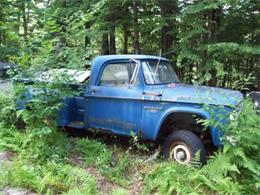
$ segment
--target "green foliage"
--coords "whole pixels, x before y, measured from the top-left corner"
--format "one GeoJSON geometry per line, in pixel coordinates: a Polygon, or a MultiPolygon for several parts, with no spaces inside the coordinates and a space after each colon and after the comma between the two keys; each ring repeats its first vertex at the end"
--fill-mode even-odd
{"type": "Polygon", "coordinates": [[[35,129],[26,132],[27,136],[24,138],[23,142],[22,149],[19,154],[19,158],[24,159],[22,158],[27,159],[33,162],[33,161],[41,163],[48,161],[53,161],[57,162],[57,163],[66,161],[69,153],[70,144],[68,138],[63,133],[59,132],[57,132],[57,129],[51,129],[44,127],[43,128],[35,129]]]}
{"type": "MultiPolygon", "coordinates": [[[[1,113],[0,124],[0,151],[10,151],[15,152],[15,160],[11,163],[0,163],[0,189],[7,186],[12,187],[24,187],[40,193],[52,194],[56,193],[67,192],[70,194],[76,191],[79,191],[85,194],[97,194],[95,180],[85,170],[65,164],[69,155],[71,146],[68,137],[57,129],[55,120],[57,112],[62,106],[61,102],[64,94],[69,95],[69,90],[65,87],[57,92],[57,87],[62,86],[57,79],[57,83],[47,84],[38,84],[33,86],[34,90],[39,90],[28,105],[30,110],[26,109],[18,111],[16,116],[16,106],[14,98],[3,95],[0,96],[0,109],[1,113]],[[17,129],[16,125],[17,117],[21,117],[25,123],[25,129],[17,129]]],[[[22,95],[26,89],[26,86],[18,85],[15,91],[22,95]]]]}
{"type": "Polygon", "coordinates": [[[83,192],[86,194],[97,194],[95,179],[93,178],[83,169],[75,167],[71,167],[70,165],[59,164],[50,162],[42,166],[34,165],[21,161],[16,161],[11,164],[0,164],[0,188],[7,186],[21,187],[25,187],[39,193],[52,194],[56,193],[67,192],[66,194],[70,194],[77,191],[83,192]]]}
{"type": "Polygon", "coordinates": [[[128,178],[130,174],[130,169],[132,168],[133,164],[130,164],[131,160],[130,159],[129,154],[125,153],[123,154],[117,154],[117,155],[113,160],[111,163],[110,167],[106,167],[106,168],[101,170],[101,173],[107,178],[111,181],[116,183],[122,186],[124,186],[126,187],[129,182],[128,183],[128,178]]]}
{"type": "MultiPolygon", "coordinates": [[[[63,104],[61,103],[63,98],[65,94],[68,95],[72,94],[70,90],[66,85],[62,84],[58,80],[47,84],[42,83],[36,84],[32,86],[20,86],[22,85],[16,87],[17,92],[23,94],[25,90],[34,90],[35,94],[31,101],[26,104],[26,109],[21,110],[17,111],[17,116],[21,118],[25,124],[24,134],[28,135],[23,138],[23,143],[20,149],[19,153],[21,158],[25,158],[32,161],[43,162],[47,160],[58,162],[64,162],[68,154],[70,145],[68,139],[64,133],[58,131],[56,121],[57,112],[62,108],[63,104]],[[61,90],[57,91],[60,87],[61,90]]],[[[17,98],[21,98],[19,94],[17,98]]]]}
{"type": "Polygon", "coordinates": [[[259,88],[259,52],[258,5],[256,0],[186,1],[172,1],[158,0],[154,1],[106,0],[99,1],[95,0],[85,1],[51,1],[13,0],[12,2],[1,0],[0,17],[0,61],[12,61],[27,69],[32,68],[39,70],[61,67],[85,69],[89,67],[90,61],[93,57],[100,54],[129,53],[159,54],[161,50],[163,56],[171,58],[178,73],[183,81],[191,83],[201,83],[214,86],[220,86],[229,88],[254,87],[259,88]],[[251,75],[252,79],[244,87],[240,84],[251,75]],[[140,44],[141,50],[136,48],[136,43],[140,44]],[[239,79],[239,85],[232,85],[239,79]],[[116,51],[111,50],[114,44],[116,51]],[[137,6],[135,11],[135,1],[137,6]]]}
{"type": "Polygon", "coordinates": [[[15,152],[19,151],[22,145],[24,137],[25,137],[23,133],[17,131],[15,124],[17,123],[16,110],[14,98],[10,95],[8,95],[0,93],[0,151],[6,151],[4,150],[11,151],[15,151],[15,152]]]}
{"type": "MultiPolygon", "coordinates": [[[[131,134],[131,138],[130,143],[133,147],[136,147],[139,151],[143,151],[143,152],[147,151],[145,152],[149,151],[149,149],[146,144],[141,143],[141,141],[139,137],[132,132],[131,134]]],[[[132,147],[130,148],[131,150],[132,148],[132,147]]]]}
{"type": "Polygon", "coordinates": [[[7,95],[0,92],[0,114],[1,112],[0,119],[0,123],[4,124],[6,126],[10,126],[16,122],[16,110],[14,98],[10,95],[7,95]]]}
{"type": "Polygon", "coordinates": [[[215,86],[215,85],[224,87],[241,89],[246,86],[253,86],[256,84],[255,80],[259,79],[258,72],[257,56],[259,55],[259,49],[255,42],[258,38],[259,34],[254,29],[256,20],[254,1],[235,1],[196,1],[183,6],[183,13],[180,14],[179,37],[179,54],[177,58],[177,64],[184,72],[183,76],[186,81],[196,83],[202,83],[215,86]],[[241,12],[248,14],[249,18],[238,19],[237,17],[241,15],[241,12]],[[250,82],[243,82],[250,77],[250,82]],[[253,31],[248,31],[250,25],[253,31]],[[240,34],[239,38],[233,36],[240,34]],[[244,83],[242,87],[240,83],[244,83]],[[237,82],[236,85],[232,83],[237,82]]]}
{"type": "Polygon", "coordinates": [[[98,167],[97,168],[101,174],[105,176],[107,179],[120,185],[125,186],[127,185],[127,178],[129,173],[128,172],[130,168],[130,161],[129,154],[116,154],[113,150],[109,148],[104,144],[100,141],[96,140],[84,139],[76,139],[75,142],[75,146],[73,150],[75,153],[83,157],[85,164],[85,165],[98,167]]]}
{"type": "Polygon", "coordinates": [[[99,141],[95,140],[83,139],[77,139],[75,145],[75,152],[83,156],[84,159],[86,164],[89,165],[93,165],[101,167],[104,167],[109,165],[112,159],[112,152],[111,150],[107,148],[107,146],[99,141]]]}
{"type": "Polygon", "coordinates": [[[0,151],[6,151],[19,152],[21,149],[22,144],[23,146],[23,141],[26,136],[25,134],[20,132],[15,128],[6,127],[3,123],[0,123],[0,151]]]}
{"type": "Polygon", "coordinates": [[[112,193],[112,195],[130,195],[130,193],[126,190],[122,188],[117,188],[119,189],[115,189],[112,193]]]}

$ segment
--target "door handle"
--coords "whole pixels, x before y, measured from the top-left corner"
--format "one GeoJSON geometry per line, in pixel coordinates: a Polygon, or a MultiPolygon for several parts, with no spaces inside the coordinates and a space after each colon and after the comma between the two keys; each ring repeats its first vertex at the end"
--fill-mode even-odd
{"type": "Polygon", "coordinates": [[[155,93],[143,92],[143,95],[150,96],[156,96],[161,97],[163,95],[160,93],[155,93]]]}

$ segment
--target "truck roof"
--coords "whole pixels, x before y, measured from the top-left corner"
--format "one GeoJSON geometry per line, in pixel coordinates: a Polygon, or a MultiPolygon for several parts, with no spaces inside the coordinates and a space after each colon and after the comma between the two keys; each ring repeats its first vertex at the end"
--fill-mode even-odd
{"type": "MultiPolygon", "coordinates": [[[[147,55],[131,54],[122,54],[118,55],[104,55],[98,56],[93,60],[100,60],[105,61],[109,60],[126,59],[156,59],[154,60],[159,59],[159,56],[147,55]]],[[[165,58],[161,57],[162,60],[168,60],[165,58]]]]}
{"type": "Polygon", "coordinates": [[[102,66],[106,63],[110,61],[123,60],[129,60],[133,59],[138,60],[144,60],[148,59],[153,60],[159,60],[169,61],[169,60],[163,57],[149,55],[145,55],[127,54],[123,54],[121,55],[104,55],[96,57],[92,62],[91,69],[90,83],[91,85],[95,85],[96,80],[100,70],[102,66]]]}

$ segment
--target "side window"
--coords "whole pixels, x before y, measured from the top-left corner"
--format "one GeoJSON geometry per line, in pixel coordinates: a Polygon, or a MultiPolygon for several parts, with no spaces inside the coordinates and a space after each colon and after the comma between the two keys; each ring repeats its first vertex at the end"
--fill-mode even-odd
{"type": "Polygon", "coordinates": [[[99,84],[101,86],[113,86],[124,87],[128,86],[131,82],[134,73],[135,67],[136,69],[136,64],[130,63],[117,63],[115,64],[108,64],[105,68],[102,74],[99,84]]]}

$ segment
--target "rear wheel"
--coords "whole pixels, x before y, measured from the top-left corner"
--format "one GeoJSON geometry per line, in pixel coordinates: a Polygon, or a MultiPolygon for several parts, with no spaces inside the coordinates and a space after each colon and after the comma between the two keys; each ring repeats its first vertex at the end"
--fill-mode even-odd
{"type": "Polygon", "coordinates": [[[170,134],[165,140],[163,146],[163,154],[164,158],[171,160],[173,160],[181,164],[185,165],[189,164],[193,161],[194,161],[196,155],[197,160],[202,164],[206,164],[206,154],[204,146],[198,136],[193,133],[193,132],[185,130],[177,130],[170,134]]]}

